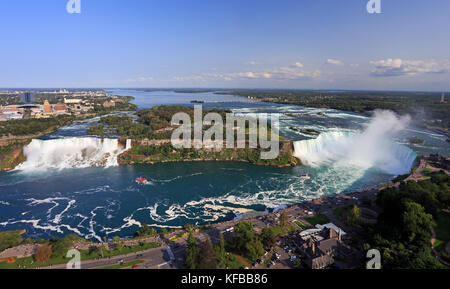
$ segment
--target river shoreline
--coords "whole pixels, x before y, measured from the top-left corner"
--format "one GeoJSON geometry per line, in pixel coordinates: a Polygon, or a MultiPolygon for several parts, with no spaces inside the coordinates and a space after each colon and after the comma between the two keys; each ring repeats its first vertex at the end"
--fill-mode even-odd
{"type": "MultiPolygon", "coordinates": [[[[375,186],[374,188],[360,192],[350,192],[342,194],[329,197],[322,197],[315,199],[294,204],[298,200],[292,200],[291,205],[288,205],[286,209],[290,209],[292,207],[308,206],[309,204],[313,204],[317,200],[321,200],[331,198],[338,198],[341,196],[351,196],[354,194],[365,194],[368,192],[373,192],[371,191],[376,190],[381,186],[375,186]]],[[[147,164],[151,165],[154,164],[173,162],[217,162],[221,161],[232,162],[239,162],[250,163],[260,165],[260,164],[254,163],[244,160],[232,159],[228,160],[220,159],[209,159],[200,158],[196,159],[174,160],[149,161],[147,164]]],[[[213,226],[220,225],[223,223],[225,224],[228,222],[233,222],[234,220],[225,221],[216,223],[214,221],[211,223],[213,226]]],[[[292,166],[290,163],[285,165],[274,165],[281,168],[286,167],[292,166]]],[[[250,216],[245,214],[241,217],[247,218],[250,216]]],[[[259,215],[259,213],[264,213],[264,211],[257,211],[259,215]]],[[[264,166],[270,166],[266,164],[262,164],[264,166]]],[[[121,163],[125,165],[129,163],[127,163],[121,163]]],[[[300,175],[296,172],[296,176],[300,175]]],[[[335,190],[341,192],[343,190],[335,190]]],[[[135,177],[131,179],[134,181],[135,177]]],[[[365,187],[371,187],[369,185],[365,187]]],[[[378,182],[380,183],[385,180],[378,182]]],[[[333,193],[332,191],[329,193],[333,193]]]]}
{"type": "MultiPolygon", "coordinates": [[[[253,211],[249,213],[245,213],[230,220],[206,223],[201,225],[196,225],[197,228],[206,227],[213,227],[219,229],[232,227],[243,220],[253,220],[262,216],[272,216],[276,214],[298,210],[304,211],[306,216],[308,211],[314,213],[308,217],[320,214],[322,213],[324,208],[320,207],[325,203],[326,204],[333,202],[338,203],[342,200],[358,200],[364,197],[376,197],[379,191],[387,187],[395,186],[395,184],[388,183],[388,184],[379,185],[375,187],[366,190],[339,194],[332,196],[325,196],[309,200],[294,204],[284,205],[282,209],[269,211],[253,211]]],[[[183,227],[180,226],[178,229],[173,229],[173,231],[169,232],[167,239],[181,232],[183,227]]],[[[93,239],[83,239],[83,242],[87,242],[89,244],[99,244],[104,243],[93,239]]],[[[121,240],[126,241],[139,240],[139,238],[129,237],[121,237],[121,240]]],[[[139,232],[141,228],[139,228],[134,232],[139,232]]],[[[115,236],[110,236],[109,239],[111,239],[115,236]]],[[[43,239],[53,239],[49,237],[43,239]]],[[[39,239],[30,239],[34,241],[39,239]]],[[[151,224],[147,225],[152,228],[151,224]]],[[[412,172],[410,176],[414,174],[412,172]]]]}

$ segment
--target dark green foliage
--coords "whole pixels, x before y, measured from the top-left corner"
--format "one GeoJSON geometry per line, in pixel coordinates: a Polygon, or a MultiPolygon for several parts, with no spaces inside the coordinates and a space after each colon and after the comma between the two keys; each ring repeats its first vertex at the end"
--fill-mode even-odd
{"type": "MultiPolygon", "coordinates": [[[[445,256],[445,247],[450,241],[450,212],[448,211],[442,211],[437,215],[436,220],[437,225],[435,230],[436,234],[436,240],[434,245],[436,249],[440,252],[441,252],[442,256],[445,256]]],[[[448,259],[450,262],[450,255],[447,255],[448,259]]]]}
{"type": "MultiPolygon", "coordinates": [[[[179,112],[185,113],[189,115],[192,121],[194,120],[194,111],[193,107],[181,106],[172,105],[174,106],[167,106],[163,105],[161,106],[155,106],[150,109],[142,110],[137,113],[139,117],[139,122],[148,126],[155,130],[163,128],[170,126],[173,115],[179,112]]],[[[207,113],[211,113],[215,112],[221,115],[223,120],[225,120],[226,113],[232,113],[228,110],[218,109],[204,109],[202,117],[204,117],[207,113]]]]}
{"type": "Polygon", "coordinates": [[[409,177],[410,174],[408,173],[409,174],[400,175],[393,179],[392,182],[393,183],[395,183],[400,182],[404,180],[408,177],[409,177]]]}
{"type": "Polygon", "coordinates": [[[68,250],[72,247],[74,240],[76,240],[80,238],[76,235],[68,235],[63,238],[59,239],[54,239],[50,240],[50,244],[52,248],[52,255],[55,257],[65,257],[67,253],[68,250]]]}
{"type": "Polygon", "coordinates": [[[246,244],[246,255],[250,260],[254,262],[259,259],[264,255],[264,248],[260,240],[259,239],[255,239],[250,242],[246,244]]]}
{"type": "Polygon", "coordinates": [[[98,125],[94,125],[88,128],[87,130],[87,134],[90,135],[95,135],[99,136],[104,137],[106,134],[104,130],[104,125],[100,125],[102,124],[98,125]]]}
{"type": "Polygon", "coordinates": [[[0,252],[8,248],[9,248],[20,245],[21,244],[23,240],[21,236],[22,231],[21,230],[18,230],[14,231],[10,231],[0,232],[0,252]]]}
{"type": "Polygon", "coordinates": [[[216,254],[211,242],[210,238],[207,238],[200,246],[199,256],[198,261],[198,265],[195,267],[198,269],[217,269],[217,259],[216,254]]]}
{"type": "Polygon", "coordinates": [[[368,247],[373,248],[378,248],[382,253],[382,266],[385,268],[412,268],[416,269],[425,268],[429,269],[441,267],[440,263],[433,256],[431,250],[431,242],[432,233],[436,225],[434,218],[442,208],[447,208],[449,205],[449,187],[450,177],[443,173],[433,173],[430,180],[421,181],[417,182],[411,181],[405,184],[401,184],[398,189],[394,188],[389,188],[380,192],[377,198],[377,204],[383,208],[383,212],[379,215],[377,224],[366,232],[367,236],[368,247]]]}
{"type": "Polygon", "coordinates": [[[355,205],[353,206],[347,210],[345,217],[345,220],[346,224],[350,226],[354,226],[359,225],[361,218],[361,214],[362,216],[361,209],[357,206],[355,205]]]}
{"type": "Polygon", "coordinates": [[[320,215],[315,216],[306,218],[306,221],[312,225],[314,226],[318,224],[322,224],[329,223],[330,221],[330,219],[325,215],[320,214],[320,215]]]}
{"type": "Polygon", "coordinates": [[[200,250],[196,243],[194,235],[191,231],[188,236],[186,250],[184,260],[184,268],[187,269],[196,269],[197,267],[197,263],[199,255],[200,250]]]}
{"type": "Polygon", "coordinates": [[[28,136],[51,132],[53,130],[55,130],[61,126],[69,124],[76,119],[74,116],[69,116],[65,115],[44,119],[28,119],[12,120],[2,123],[0,127],[0,136],[10,134],[14,136],[28,136]]]}
{"type": "Polygon", "coordinates": [[[431,214],[425,213],[425,209],[419,204],[412,201],[406,201],[404,205],[405,209],[402,215],[402,239],[410,243],[421,244],[429,244],[431,237],[433,229],[436,225],[431,214]]]}
{"type": "Polygon", "coordinates": [[[227,253],[225,247],[225,241],[222,233],[220,231],[219,234],[219,241],[214,247],[217,258],[217,268],[223,269],[226,268],[227,260],[227,253]]]}
{"type": "Polygon", "coordinates": [[[399,189],[391,188],[381,191],[377,199],[377,204],[383,207],[388,207],[395,214],[395,209],[399,209],[402,199],[408,199],[416,202],[420,204],[425,208],[426,212],[436,216],[440,208],[445,208],[450,206],[450,177],[443,173],[436,173],[430,174],[431,178],[430,180],[415,182],[411,181],[407,183],[402,183],[399,187],[399,189]]]}
{"type": "Polygon", "coordinates": [[[272,247],[274,246],[276,240],[272,230],[266,227],[266,228],[263,229],[260,236],[261,241],[265,249],[268,250],[272,247]]]}
{"type": "Polygon", "coordinates": [[[248,258],[253,262],[260,258],[264,254],[264,250],[263,245],[256,234],[255,234],[253,229],[253,225],[251,221],[246,222],[241,220],[234,228],[235,236],[233,237],[232,244],[233,248],[240,254],[248,258]]]}
{"type": "Polygon", "coordinates": [[[140,230],[135,232],[134,237],[140,237],[153,236],[157,236],[157,230],[151,227],[146,224],[142,224],[142,225],[140,230]]]}
{"type": "Polygon", "coordinates": [[[280,226],[283,230],[285,232],[287,231],[289,224],[289,220],[287,215],[285,211],[282,211],[279,218],[279,224],[280,226]]]}

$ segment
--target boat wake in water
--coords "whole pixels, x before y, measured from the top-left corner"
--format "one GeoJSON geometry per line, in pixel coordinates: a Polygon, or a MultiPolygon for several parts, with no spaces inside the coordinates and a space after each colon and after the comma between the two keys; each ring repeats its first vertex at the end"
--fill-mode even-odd
{"type": "Polygon", "coordinates": [[[76,168],[97,167],[101,166],[106,167],[114,166],[118,165],[117,159],[118,155],[128,149],[129,142],[125,145],[121,145],[117,139],[101,139],[89,137],[72,137],[70,138],[44,140],[34,139],[29,145],[24,148],[24,154],[26,158],[25,162],[16,167],[16,170],[21,170],[26,171],[40,169],[57,169],[76,168]]]}
{"type": "Polygon", "coordinates": [[[298,141],[294,143],[294,155],[307,165],[316,167],[333,165],[339,167],[354,167],[362,169],[376,168],[385,173],[393,175],[405,174],[409,172],[417,155],[412,150],[407,147],[394,142],[393,138],[407,127],[410,120],[409,116],[398,117],[392,111],[375,111],[374,116],[364,131],[357,133],[353,133],[341,131],[334,131],[320,134],[316,139],[298,141]]]}

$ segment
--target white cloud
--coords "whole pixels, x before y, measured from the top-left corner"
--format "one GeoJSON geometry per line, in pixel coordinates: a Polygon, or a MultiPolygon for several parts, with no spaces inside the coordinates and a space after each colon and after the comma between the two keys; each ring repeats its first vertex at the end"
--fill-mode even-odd
{"type": "Polygon", "coordinates": [[[254,61],[248,61],[243,63],[246,65],[252,65],[253,66],[262,64],[262,63],[254,61]]]}
{"type": "Polygon", "coordinates": [[[293,65],[262,70],[256,70],[241,72],[220,73],[212,72],[208,73],[204,73],[197,75],[177,77],[172,78],[176,81],[197,81],[220,80],[226,81],[241,80],[276,80],[280,81],[287,80],[304,80],[313,79],[321,76],[321,70],[308,71],[304,70],[302,64],[296,61],[293,65]]]}
{"type": "Polygon", "coordinates": [[[205,81],[205,77],[201,75],[188,75],[190,76],[175,77],[172,79],[178,82],[189,81],[205,81]]]}
{"type": "Polygon", "coordinates": [[[326,64],[339,65],[343,65],[343,62],[339,60],[331,59],[327,59],[326,64]]]}
{"type": "Polygon", "coordinates": [[[152,77],[140,77],[136,78],[133,78],[127,79],[127,82],[131,83],[142,82],[147,82],[152,81],[155,79],[152,77]]]}
{"type": "Polygon", "coordinates": [[[236,79],[242,78],[253,79],[261,79],[284,80],[291,80],[310,79],[319,77],[321,73],[320,70],[310,71],[306,71],[300,68],[300,66],[281,67],[270,69],[263,71],[239,72],[237,73],[225,74],[225,77],[236,79]]]}
{"type": "Polygon", "coordinates": [[[299,68],[303,68],[304,65],[303,64],[299,62],[295,62],[292,66],[293,67],[299,68]]]}
{"type": "Polygon", "coordinates": [[[370,64],[374,66],[374,68],[371,72],[371,75],[377,77],[400,76],[411,76],[419,74],[434,73],[443,73],[448,72],[450,67],[450,63],[439,63],[433,60],[403,60],[398,58],[396,59],[388,58],[390,59],[375,61],[370,61],[370,64]]]}

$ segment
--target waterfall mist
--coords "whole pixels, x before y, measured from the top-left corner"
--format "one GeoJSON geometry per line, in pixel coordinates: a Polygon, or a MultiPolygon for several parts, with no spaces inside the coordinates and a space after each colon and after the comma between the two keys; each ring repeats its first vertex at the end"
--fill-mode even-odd
{"type": "Polygon", "coordinates": [[[411,120],[410,115],[398,116],[391,111],[381,110],[377,110],[367,126],[363,131],[356,133],[351,133],[344,131],[333,131],[321,134],[318,138],[309,140],[300,141],[294,142],[294,155],[300,159],[304,164],[312,166],[332,165],[345,166],[354,166],[364,169],[374,167],[386,173],[395,175],[408,173],[410,170],[416,157],[415,153],[407,147],[394,142],[393,138],[407,127],[411,120]]]}

